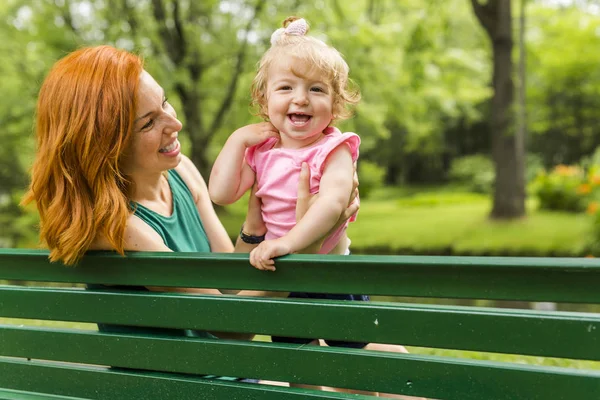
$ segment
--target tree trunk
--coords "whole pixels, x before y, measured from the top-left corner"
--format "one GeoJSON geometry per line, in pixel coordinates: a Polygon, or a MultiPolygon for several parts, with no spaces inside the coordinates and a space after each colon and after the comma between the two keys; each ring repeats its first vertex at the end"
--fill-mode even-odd
{"type": "Polygon", "coordinates": [[[527,115],[526,92],[526,5],[529,0],[520,0],[519,36],[519,56],[518,75],[519,79],[518,98],[518,119],[516,136],[517,134],[517,153],[521,152],[524,156],[523,163],[523,172],[526,177],[526,169],[527,115]]]}
{"type": "Polygon", "coordinates": [[[492,136],[492,155],[496,172],[494,191],[493,208],[490,216],[495,219],[505,219],[516,218],[525,216],[524,147],[515,132],[513,125],[513,105],[514,93],[512,53],[513,46],[512,31],[511,0],[489,0],[484,6],[476,0],[471,0],[475,13],[488,35],[492,44],[493,56],[493,83],[494,93],[492,99],[492,111],[490,131],[492,136]]]}

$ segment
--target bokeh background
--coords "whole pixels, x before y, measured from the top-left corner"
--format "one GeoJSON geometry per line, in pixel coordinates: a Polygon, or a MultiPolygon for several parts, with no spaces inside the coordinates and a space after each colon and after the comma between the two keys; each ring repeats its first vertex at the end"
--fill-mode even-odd
{"type": "MultiPolygon", "coordinates": [[[[269,36],[289,14],[305,17],[311,24],[311,32],[341,50],[351,67],[351,76],[361,89],[363,98],[352,119],[341,124],[342,130],[356,131],[362,138],[359,172],[362,204],[358,220],[350,229],[353,252],[379,254],[586,256],[598,254],[600,161],[600,2],[577,0],[360,0],[356,1],[326,0],[310,2],[274,0],[95,0],[3,0],[0,9],[0,247],[38,247],[36,210],[18,206],[26,186],[34,149],[33,137],[36,97],[45,74],[56,60],[80,46],[107,43],[142,54],[147,68],[162,85],[185,126],[180,135],[185,150],[206,177],[216,155],[228,135],[238,127],[257,120],[249,106],[249,87],[258,60],[269,44],[269,36]]],[[[236,236],[247,206],[242,202],[218,211],[231,236],[236,236]]]]}

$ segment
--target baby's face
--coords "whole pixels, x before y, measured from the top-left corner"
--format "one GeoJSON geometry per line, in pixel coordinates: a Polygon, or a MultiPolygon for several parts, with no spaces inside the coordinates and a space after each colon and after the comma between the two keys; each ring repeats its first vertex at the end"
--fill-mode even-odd
{"type": "Polygon", "coordinates": [[[280,62],[270,66],[267,84],[267,108],[269,120],[280,131],[282,147],[300,148],[311,144],[320,138],[324,129],[330,124],[333,118],[333,93],[331,85],[327,82],[326,78],[313,69],[300,63],[280,62]]]}

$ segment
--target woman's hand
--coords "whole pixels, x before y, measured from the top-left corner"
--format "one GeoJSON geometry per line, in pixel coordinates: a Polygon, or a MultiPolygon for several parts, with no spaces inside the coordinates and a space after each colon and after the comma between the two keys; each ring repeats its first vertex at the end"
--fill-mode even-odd
{"type": "MultiPolygon", "coordinates": [[[[330,234],[334,232],[350,218],[357,213],[359,209],[358,192],[359,181],[356,171],[356,162],[354,165],[354,173],[353,188],[348,202],[348,206],[342,214],[333,228],[323,237],[301,252],[306,253],[318,253],[324,241],[330,234]]],[[[314,195],[310,193],[310,169],[306,163],[303,162],[298,187],[298,198],[296,208],[296,221],[300,221],[318,197],[318,193],[314,195]]]]}

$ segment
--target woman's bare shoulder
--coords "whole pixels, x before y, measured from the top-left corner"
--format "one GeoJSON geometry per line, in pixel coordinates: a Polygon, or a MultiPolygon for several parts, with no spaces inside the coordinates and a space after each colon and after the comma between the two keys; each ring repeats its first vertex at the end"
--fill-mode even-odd
{"type": "MultiPolygon", "coordinates": [[[[124,234],[124,251],[171,251],[164,243],[159,234],[147,224],[137,216],[132,214],[128,218],[124,234]]],[[[114,248],[104,235],[99,234],[90,247],[91,250],[114,250],[114,248]]]]}
{"type": "Polygon", "coordinates": [[[186,156],[182,155],[182,159],[179,165],[175,169],[181,177],[192,194],[196,203],[198,203],[198,200],[206,193],[207,195],[207,189],[206,184],[200,173],[196,167],[190,159],[186,156]]]}

